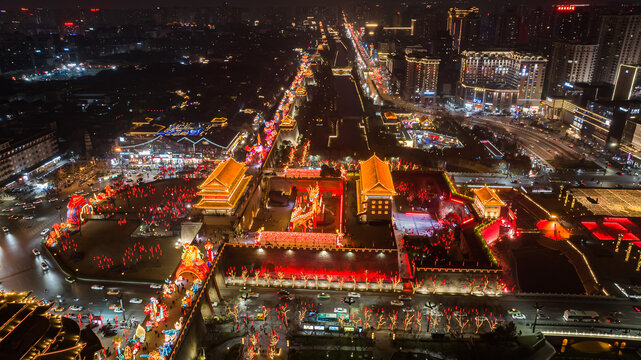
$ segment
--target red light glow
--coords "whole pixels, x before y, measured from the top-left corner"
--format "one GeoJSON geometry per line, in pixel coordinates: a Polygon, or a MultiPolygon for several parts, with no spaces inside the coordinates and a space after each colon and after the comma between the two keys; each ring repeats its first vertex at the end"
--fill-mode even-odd
{"type": "Polygon", "coordinates": [[[557,11],[567,12],[571,12],[575,10],[575,6],[573,5],[565,5],[561,6],[557,6],[557,11]]]}
{"type": "Polygon", "coordinates": [[[64,22],[63,25],[67,27],[71,27],[74,26],[74,23],[72,22],[64,22]]]}

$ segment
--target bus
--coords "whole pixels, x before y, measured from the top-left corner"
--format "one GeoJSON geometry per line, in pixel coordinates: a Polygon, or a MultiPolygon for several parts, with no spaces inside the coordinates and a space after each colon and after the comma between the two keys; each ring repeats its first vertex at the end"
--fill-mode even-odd
{"type": "Polygon", "coordinates": [[[599,322],[599,314],[594,311],[582,311],[569,309],[564,311],[563,318],[565,321],[582,322],[599,322]]]}
{"type": "Polygon", "coordinates": [[[316,317],[316,321],[319,322],[339,322],[338,318],[346,322],[349,322],[349,315],[344,313],[318,313],[316,317]]]}

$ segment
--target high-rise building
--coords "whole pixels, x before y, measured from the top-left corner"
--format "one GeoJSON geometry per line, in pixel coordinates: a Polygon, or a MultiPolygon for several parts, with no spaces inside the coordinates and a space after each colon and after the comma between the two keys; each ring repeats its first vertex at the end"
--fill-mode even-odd
{"type": "Polygon", "coordinates": [[[480,22],[479,9],[475,7],[471,7],[470,9],[463,9],[453,8],[449,9],[447,23],[447,28],[453,40],[453,48],[458,53],[469,48],[473,45],[477,43],[480,30],[480,22]]]}
{"type": "Polygon", "coordinates": [[[588,29],[592,19],[592,14],[589,4],[573,4],[571,5],[555,5],[553,8],[551,22],[551,31],[552,39],[556,40],[577,41],[587,41],[586,37],[588,34],[588,29]]]}
{"type": "Polygon", "coordinates": [[[439,65],[440,59],[429,57],[423,54],[413,52],[405,56],[406,66],[406,70],[403,96],[405,100],[421,101],[423,103],[433,101],[437,91],[439,65]]]}
{"type": "Polygon", "coordinates": [[[516,13],[514,9],[510,9],[498,16],[498,22],[496,25],[496,44],[499,46],[509,48],[516,46],[519,39],[519,32],[521,23],[520,16],[516,13]]]}
{"type": "Polygon", "coordinates": [[[466,107],[474,107],[481,110],[490,111],[503,111],[510,110],[515,111],[518,106],[526,110],[536,110],[540,102],[546,70],[547,61],[544,57],[512,51],[464,51],[462,54],[460,79],[459,84],[459,96],[466,107]]]}
{"type": "Polygon", "coordinates": [[[612,98],[612,100],[641,100],[641,65],[635,65],[621,64],[619,68],[612,98]]]}
{"type": "Polygon", "coordinates": [[[0,182],[6,181],[23,175],[30,172],[47,161],[58,155],[58,145],[56,136],[54,131],[45,131],[47,130],[30,135],[22,134],[7,138],[0,138],[0,182]]]}
{"type": "Polygon", "coordinates": [[[641,14],[626,14],[624,15],[606,15],[602,17],[599,39],[599,52],[597,66],[599,70],[596,74],[595,80],[601,82],[612,84],[615,82],[618,69],[621,64],[636,64],[641,62],[641,14]]]}
{"type": "Polygon", "coordinates": [[[594,44],[581,44],[558,41],[553,43],[553,48],[548,67],[548,72],[547,95],[562,95],[564,88],[572,88],[574,83],[588,83],[592,82],[598,51],[598,45],[594,44]]]}

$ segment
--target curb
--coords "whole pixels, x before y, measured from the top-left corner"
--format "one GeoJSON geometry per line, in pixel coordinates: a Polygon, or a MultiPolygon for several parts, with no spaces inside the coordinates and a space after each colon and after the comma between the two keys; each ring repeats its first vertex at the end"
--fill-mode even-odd
{"type": "Polygon", "coordinates": [[[64,274],[76,278],[77,280],[89,282],[116,283],[126,284],[143,285],[162,284],[162,282],[158,282],[138,280],[122,280],[99,278],[89,277],[83,276],[79,276],[70,271],[67,267],[60,262],[57,258],[43,242],[42,248],[46,251],[53,260],[57,268],[64,274]]]}

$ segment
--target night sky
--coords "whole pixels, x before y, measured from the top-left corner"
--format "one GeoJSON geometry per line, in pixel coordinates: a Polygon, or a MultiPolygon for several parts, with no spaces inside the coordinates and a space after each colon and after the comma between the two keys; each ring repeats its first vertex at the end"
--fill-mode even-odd
{"type": "MultiPolygon", "coordinates": [[[[90,8],[94,7],[103,8],[142,8],[159,6],[164,7],[178,6],[183,7],[200,7],[217,6],[223,4],[224,0],[0,0],[0,7],[6,8],[31,7],[56,8],[66,8],[73,7],[90,8]]],[[[342,5],[364,1],[361,0],[258,0],[235,0],[226,2],[233,6],[284,6],[288,5],[301,6],[329,6],[342,5]]],[[[442,0],[449,6],[465,6],[465,3],[482,7],[510,3],[514,5],[524,4],[533,5],[531,1],[525,0],[488,0],[460,1],[442,0]]],[[[603,3],[603,1],[593,0],[576,1],[558,0],[538,0],[535,5],[540,6],[567,3],[603,3]]],[[[403,3],[413,3],[421,1],[381,0],[363,0],[372,4],[386,4],[395,7],[403,3]]]]}

